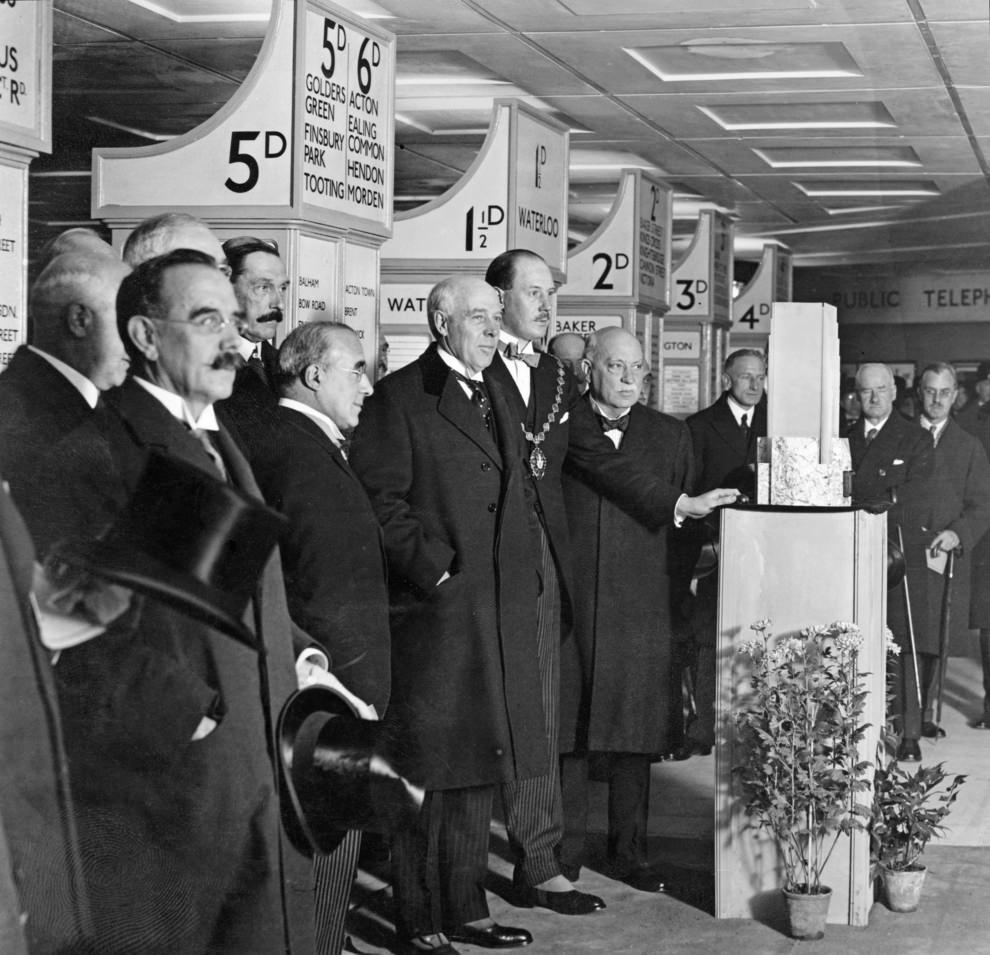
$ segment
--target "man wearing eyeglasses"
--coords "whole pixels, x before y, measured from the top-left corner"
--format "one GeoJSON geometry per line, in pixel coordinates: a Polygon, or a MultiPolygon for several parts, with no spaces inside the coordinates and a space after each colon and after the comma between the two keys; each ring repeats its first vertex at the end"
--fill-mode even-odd
{"type": "Polygon", "coordinates": [[[278,399],[272,384],[276,368],[277,351],[273,344],[279,324],[283,321],[286,297],[290,284],[276,241],[252,236],[241,236],[226,240],[222,246],[230,268],[231,283],[242,313],[238,350],[245,363],[237,373],[231,397],[222,402],[219,409],[226,423],[232,424],[252,461],[274,443],[277,433],[275,415],[278,399]]]}
{"type": "MultiPolygon", "coordinates": [[[[990,641],[988,599],[984,596],[990,557],[981,542],[990,526],[990,465],[981,442],[965,430],[950,414],[959,388],[954,366],[939,361],[924,368],[918,390],[923,405],[922,426],[932,433],[935,446],[935,473],[932,491],[932,515],[928,587],[929,617],[918,643],[923,695],[920,732],[922,737],[941,738],[947,734],[935,721],[941,632],[939,612],[949,583],[945,574],[944,555],[952,552],[954,564],[951,585],[951,632],[962,634],[967,626],[979,629],[985,693],[983,719],[976,721],[990,727],[990,707],[990,641]],[[971,592],[971,577],[979,585],[971,592]]],[[[951,633],[945,635],[951,646],[951,633]]]]}
{"type": "MultiPolygon", "coordinates": [[[[584,483],[565,473],[563,487],[574,557],[575,598],[574,633],[561,647],[561,753],[564,830],[561,857],[564,868],[579,869],[583,860],[588,810],[589,768],[594,766],[607,777],[609,794],[607,860],[609,875],[640,891],[657,892],[663,883],[646,855],[651,763],[670,750],[672,630],[668,560],[668,527],[648,527],[584,483]],[[646,575],[632,572],[645,567],[646,575]]],[[[646,368],[639,340],[622,328],[606,328],[591,335],[583,361],[590,384],[587,400],[619,460],[655,471],[674,487],[683,489],[689,485],[692,456],[689,433],[684,423],[638,403],[646,368]]]]}
{"type": "MultiPolygon", "coordinates": [[[[263,677],[257,652],[149,597],[97,639],[63,650],[56,668],[77,810],[76,817],[95,922],[97,950],[107,953],[183,951],[310,952],[314,949],[311,864],[282,839],[265,711],[276,714],[297,685],[292,634],[278,557],[274,554],[261,574],[253,619],[268,671],[263,677]]],[[[211,256],[195,250],[178,249],[140,264],[123,282],[117,297],[117,326],[131,362],[129,376],[109,401],[103,449],[66,443],[53,448],[48,483],[73,487],[74,505],[89,523],[79,534],[84,542],[99,534],[124,507],[152,451],[182,460],[261,499],[248,464],[214,413],[213,404],[230,393],[237,367],[240,311],[230,284],[211,256]]],[[[195,502],[190,502],[190,520],[196,520],[195,502]]]]}
{"type": "Polygon", "coordinates": [[[907,578],[888,591],[887,622],[901,648],[896,712],[900,714],[902,736],[897,755],[902,760],[920,760],[920,723],[914,667],[916,651],[927,645],[925,633],[929,611],[926,551],[933,545],[932,481],[936,464],[932,434],[892,410],[896,391],[893,373],[887,365],[867,362],[857,370],[856,385],[862,407],[862,416],[848,433],[853,471],[852,496],[853,504],[888,514],[888,535],[903,551],[907,578]]]}

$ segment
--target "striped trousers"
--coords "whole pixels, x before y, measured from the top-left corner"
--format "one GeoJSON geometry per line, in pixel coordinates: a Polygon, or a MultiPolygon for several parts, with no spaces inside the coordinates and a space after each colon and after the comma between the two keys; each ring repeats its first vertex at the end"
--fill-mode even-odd
{"type": "Polygon", "coordinates": [[[354,881],[362,834],[357,829],[346,833],[340,845],[330,854],[315,854],[313,859],[315,890],[314,903],[315,917],[316,955],[340,955],[343,946],[346,914],[352,887],[354,881]]]}
{"type": "Polygon", "coordinates": [[[545,715],[549,772],[543,776],[502,784],[501,795],[509,844],[515,861],[514,883],[530,886],[537,885],[561,873],[557,853],[564,832],[558,751],[560,646],[560,591],[556,568],[546,535],[541,526],[540,533],[540,575],[542,584],[537,605],[537,649],[543,707],[545,715]]]}

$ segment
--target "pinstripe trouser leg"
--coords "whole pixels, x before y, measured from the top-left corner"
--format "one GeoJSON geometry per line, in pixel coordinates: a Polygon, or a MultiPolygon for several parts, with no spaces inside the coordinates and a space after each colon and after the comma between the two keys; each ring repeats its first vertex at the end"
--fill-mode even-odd
{"type": "Polygon", "coordinates": [[[404,938],[436,933],[488,917],[489,913],[484,887],[488,866],[488,842],[494,790],[492,786],[427,792],[416,823],[395,833],[392,842],[392,865],[397,934],[404,938]]]}
{"type": "Polygon", "coordinates": [[[562,838],[563,820],[558,751],[560,642],[560,594],[556,568],[545,533],[540,529],[540,567],[542,586],[537,609],[537,649],[541,683],[541,693],[546,722],[549,769],[547,775],[501,785],[501,792],[509,843],[516,862],[515,881],[532,887],[561,874],[556,850],[562,838]]]}
{"type": "Polygon", "coordinates": [[[316,955],[339,955],[342,949],[347,908],[355,873],[361,840],[361,831],[353,830],[347,832],[338,848],[329,854],[315,854],[313,859],[315,888],[314,908],[316,943],[316,955]]]}

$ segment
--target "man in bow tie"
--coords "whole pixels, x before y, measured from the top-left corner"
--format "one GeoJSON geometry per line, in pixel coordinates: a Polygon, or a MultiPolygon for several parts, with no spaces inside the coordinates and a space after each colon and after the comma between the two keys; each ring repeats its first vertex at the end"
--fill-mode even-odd
{"type": "MultiPolygon", "coordinates": [[[[564,866],[581,866],[586,831],[590,762],[607,776],[609,790],[607,861],[610,875],[642,891],[658,891],[663,883],[647,858],[647,828],[651,763],[670,749],[672,627],[667,553],[668,527],[648,527],[579,480],[565,473],[563,487],[574,557],[575,603],[574,636],[561,647],[561,750],[564,832],[561,856],[564,866]],[[633,570],[649,567],[649,585],[633,570]]],[[[584,361],[590,383],[588,400],[617,458],[660,474],[673,488],[688,488],[692,459],[689,433],[684,423],[637,402],[646,368],[639,340],[622,328],[606,328],[590,336],[584,361]]]]}
{"type": "Polygon", "coordinates": [[[515,427],[525,440],[523,454],[538,539],[538,566],[541,583],[536,634],[551,772],[544,777],[503,785],[502,797],[510,846],[515,860],[513,879],[518,905],[547,907],[560,914],[585,915],[604,907],[601,898],[574,889],[575,870],[562,871],[558,855],[563,826],[558,760],[560,640],[568,635],[574,608],[573,556],[562,489],[562,472],[565,467],[649,526],[661,527],[676,517],[704,517],[715,507],[735,501],[736,491],[719,489],[693,499],[658,474],[621,459],[601,429],[586,401],[582,401],[574,376],[553,356],[535,351],[534,343],[543,339],[551,323],[556,285],[547,263],[532,251],[517,249],[500,254],[489,265],[485,279],[501,293],[503,312],[498,354],[489,372],[513,413],[515,427]]]}

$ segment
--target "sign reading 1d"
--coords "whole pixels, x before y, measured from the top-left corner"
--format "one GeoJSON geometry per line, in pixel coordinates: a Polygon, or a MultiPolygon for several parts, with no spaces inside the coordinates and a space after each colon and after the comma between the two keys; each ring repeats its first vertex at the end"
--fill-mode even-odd
{"type": "Polygon", "coordinates": [[[483,207],[476,211],[475,207],[469,208],[465,215],[465,251],[470,252],[476,248],[483,249],[488,247],[488,229],[502,224],[505,220],[505,210],[501,205],[490,204],[486,207],[483,207]]]}

